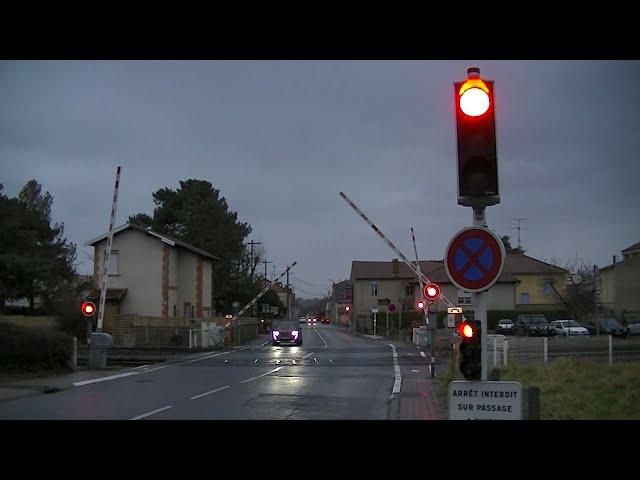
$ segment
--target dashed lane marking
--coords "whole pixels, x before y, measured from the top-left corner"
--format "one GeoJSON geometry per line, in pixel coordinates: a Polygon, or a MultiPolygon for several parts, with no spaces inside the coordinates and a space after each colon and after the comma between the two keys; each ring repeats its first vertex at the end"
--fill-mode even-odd
{"type": "Polygon", "coordinates": [[[129,419],[132,420],[138,420],[143,418],[148,417],[155,414],[169,409],[173,407],[174,406],[168,406],[161,408],[136,417],[129,419]]]}
{"type": "Polygon", "coordinates": [[[201,398],[211,394],[216,393],[231,387],[229,386],[225,386],[220,388],[219,388],[190,398],[190,400],[193,400],[201,398]]]}
{"type": "Polygon", "coordinates": [[[263,377],[280,370],[283,367],[278,367],[274,369],[261,375],[247,379],[244,380],[239,383],[246,383],[257,379],[263,377]]]}

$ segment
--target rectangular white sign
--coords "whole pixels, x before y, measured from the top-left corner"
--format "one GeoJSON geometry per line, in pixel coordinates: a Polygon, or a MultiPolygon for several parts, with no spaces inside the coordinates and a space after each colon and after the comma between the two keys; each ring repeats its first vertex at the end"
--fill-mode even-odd
{"type": "Polygon", "coordinates": [[[448,394],[449,400],[449,420],[522,420],[522,386],[518,382],[496,381],[454,381],[449,384],[448,394]]]}
{"type": "Polygon", "coordinates": [[[378,313],[378,309],[377,307],[373,307],[371,310],[372,313],[378,313]]]}

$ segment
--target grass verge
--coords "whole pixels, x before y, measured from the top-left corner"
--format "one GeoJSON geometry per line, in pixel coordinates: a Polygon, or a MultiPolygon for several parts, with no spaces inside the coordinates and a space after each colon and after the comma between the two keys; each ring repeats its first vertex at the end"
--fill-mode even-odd
{"type": "MultiPolygon", "coordinates": [[[[640,363],[620,362],[610,366],[606,363],[585,359],[559,358],[547,364],[524,364],[512,363],[506,368],[500,368],[500,381],[516,381],[522,384],[523,392],[530,386],[540,387],[540,415],[542,420],[623,420],[640,419],[640,363]]],[[[440,388],[448,403],[447,392],[450,381],[465,379],[450,365],[440,378],[440,388]]]]}

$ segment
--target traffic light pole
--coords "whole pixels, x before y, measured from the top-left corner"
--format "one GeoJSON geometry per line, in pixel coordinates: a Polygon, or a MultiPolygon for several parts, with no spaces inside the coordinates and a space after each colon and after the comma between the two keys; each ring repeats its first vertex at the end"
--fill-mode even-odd
{"type": "MultiPolygon", "coordinates": [[[[487,301],[486,292],[474,293],[474,316],[475,320],[479,321],[481,325],[481,380],[485,382],[488,378],[487,369],[488,365],[487,350],[487,301]]],[[[486,227],[485,207],[484,205],[478,206],[477,205],[473,207],[473,225],[476,227],[486,227]]]]}

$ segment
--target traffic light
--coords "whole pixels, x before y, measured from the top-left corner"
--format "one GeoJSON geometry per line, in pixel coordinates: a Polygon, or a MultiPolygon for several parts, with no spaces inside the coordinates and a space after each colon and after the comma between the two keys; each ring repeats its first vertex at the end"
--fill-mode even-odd
{"type": "Polygon", "coordinates": [[[350,304],[349,306],[348,304],[345,308],[346,313],[349,313],[351,308],[350,304]]]}
{"type": "Polygon", "coordinates": [[[440,295],[440,288],[437,284],[433,283],[428,283],[430,284],[425,285],[423,291],[424,296],[426,300],[432,302],[438,300],[440,295]]]}
{"type": "Polygon", "coordinates": [[[416,303],[417,308],[420,310],[424,309],[425,305],[424,301],[420,300],[416,303]]]}
{"type": "Polygon", "coordinates": [[[467,380],[481,380],[481,341],[480,322],[464,321],[458,327],[458,331],[462,340],[460,347],[461,358],[459,367],[461,372],[467,380]]]}
{"type": "Polygon", "coordinates": [[[480,79],[480,72],[478,68],[469,68],[467,80],[460,82],[454,82],[456,113],[458,168],[458,204],[466,206],[472,206],[478,204],[487,206],[500,203],[499,194],[496,146],[495,110],[494,95],[494,81],[480,79]]]}
{"type": "Polygon", "coordinates": [[[92,302],[84,302],[81,307],[81,310],[84,316],[90,317],[94,315],[96,310],[95,304],[92,302]]]}

